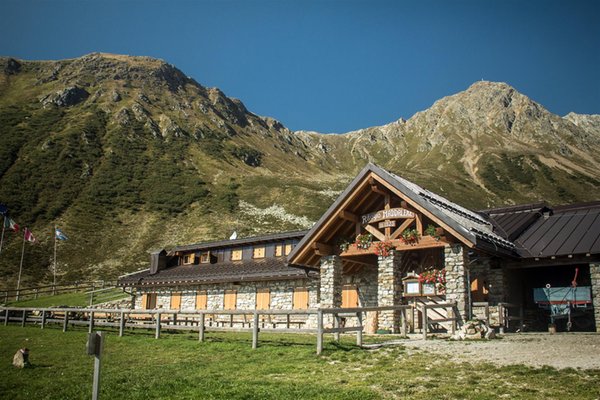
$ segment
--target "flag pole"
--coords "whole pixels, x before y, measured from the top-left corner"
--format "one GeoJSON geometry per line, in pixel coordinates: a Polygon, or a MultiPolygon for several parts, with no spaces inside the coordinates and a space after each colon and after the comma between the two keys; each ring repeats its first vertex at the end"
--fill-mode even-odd
{"type": "Polygon", "coordinates": [[[19,299],[20,284],[21,278],[23,261],[24,255],[25,241],[25,237],[27,230],[28,229],[24,229],[23,238],[22,250],[21,257],[19,272],[18,276],[16,300],[18,301],[19,299]]]}
{"type": "Polygon", "coordinates": [[[7,218],[5,214],[4,217],[2,227],[2,231],[0,239],[0,252],[1,254],[2,248],[4,235],[5,231],[6,219],[7,218]]]}
{"type": "Polygon", "coordinates": [[[56,231],[57,227],[55,224],[54,231],[54,259],[53,278],[53,290],[52,294],[54,295],[55,294],[56,286],[56,279],[57,263],[56,259],[57,249],[57,238],[56,231]]]}

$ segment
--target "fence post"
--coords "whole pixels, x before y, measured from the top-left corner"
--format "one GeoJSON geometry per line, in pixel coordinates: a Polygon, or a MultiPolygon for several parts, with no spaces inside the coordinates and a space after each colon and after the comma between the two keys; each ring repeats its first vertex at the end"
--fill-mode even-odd
{"type": "Polygon", "coordinates": [[[254,311],[253,318],[253,328],[252,345],[252,349],[256,349],[258,345],[259,325],[259,315],[257,311],[254,311]]]}
{"type": "Polygon", "coordinates": [[[504,309],[504,305],[501,303],[498,304],[499,324],[499,333],[504,335],[505,329],[504,323],[505,325],[504,319],[505,321],[504,314],[505,310],[504,309]]]}
{"type": "Polygon", "coordinates": [[[68,327],[68,311],[66,311],[64,312],[63,327],[63,332],[66,332],[68,327]]]}
{"type": "Polygon", "coordinates": [[[119,337],[122,337],[124,333],[125,323],[125,319],[124,315],[125,315],[124,311],[121,311],[120,315],[119,332],[119,337]]]}
{"type": "Polygon", "coordinates": [[[44,329],[46,321],[46,311],[44,310],[42,310],[41,328],[42,329],[44,329]]]}
{"type": "Polygon", "coordinates": [[[521,303],[519,310],[520,328],[520,332],[522,333],[524,329],[524,309],[522,304],[521,303]]]}
{"type": "Polygon", "coordinates": [[[453,336],[456,332],[456,318],[454,306],[453,304],[452,307],[450,309],[450,317],[452,318],[451,325],[451,332],[453,336]]]}
{"type": "Polygon", "coordinates": [[[34,299],[38,299],[38,294],[39,290],[37,287],[35,290],[35,294],[34,299]]]}
{"type": "Polygon", "coordinates": [[[23,310],[22,315],[22,321],[21,326],[24,327],[25,327],[27,315],[27,311],[25,310],[23,310]]]}
{"type": "MultiPolygon", "coordinates": [[[[338,313],[335,313],[334,316],[334,327],[335,329],[339,329],[341,324],[340,323],[340,318],[338,313]]],[[[340,341],[340,332],[338,331],[337,330],[334,334],[334,340],[339,343],[340,341]]]]}
{"type": "Polygon", "coordinates": [[[423,336],[423,340],[427,340],[428,320],[427,309],[425,305],[422,306],[423,325],[422,330],[423,336]]]}
{"type": "Polygon", "coordinates": [[[155,339],[159,339],[160,338],[161,322],[161,313],[159,312],[157,313],[156,314],[156,326],[155,335],[155,339]]]}
{"type": "Polygon", "coordinates": [[[402,308],[400,311],[401,323],[401,333],[404,338],[408,337],[407,336],[407,323],[406,308],[402,308]]]}
{"type": "Polygon", "coordinates": [[[356,342],[357,346],[362,347],[363,342],[362,338],[363,330],[363,321],[362,312],[358,311],[356,314],[358,321],[358,323],[361,329],[358,331],[357,332],[356,342]]]}
{"type": "Polygon", "coordinates": [[[6,326],[8,325],[9,317],[9,310],[7,309],[5,309],[4,324],[6,326]]]}
{"type": "Polygon", "coordinates": [[[203,312],[201,315],[200,313],[199,330],[199,341],[202,342],[205,340],[205,315],[203,312]]]}
{"type": "Polygon", "coordinates": [[[318,309],[317,314],[317,355],[321,355],[323,348],[323,311],[318,309]]]}
{"type": "Polygon", "coordinates": [[[92,310],[89,314],[89,324],[88,333],[92,333],[92,332],[94,328],[94,314],[95,314],[92,310]]]}

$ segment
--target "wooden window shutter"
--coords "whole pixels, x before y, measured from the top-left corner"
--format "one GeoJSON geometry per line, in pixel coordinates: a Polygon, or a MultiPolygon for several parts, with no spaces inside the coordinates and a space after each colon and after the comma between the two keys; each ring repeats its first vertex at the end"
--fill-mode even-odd
{"type": "Polygon", "coordinates": [[[283,255],[283,245],[276,245],[274,255],[277,257],[279,257],[283,255]]]}
{"type": "Polygon", "coordinates": [[[265,247],[255,247],[253,250],[253,258],[264,258],[265,256],[265,247]]]}
{"type": "Polygon", "coordinates": [[[309,301],[308,290],[307,288],[295,288],[293,294],[293,309],[307,309],[309,305],[309,301]]]}
{"type": "Polygon", "coordinates": [[[291,252],[292,248],[292,245],[290,244],[286,244],[285,247],[285,255],[287,255],[291,252]]]}
{"type": "Polygon", "coordinates": [[[358,299],[358,289],[356,285],[344,285],[342,291],[342,303],[341,308],[353,308],[358,307],[359,302],[358,299]]]}
{"type": "Polygon", "coordinates": [[[256,309],[261,310],[268,310],[270,307],[270,289],[266,288],[260,288],[262,289],[257,289],[256,298],[256,309]]]}
{"type": "Polygon", "coordinates": [[[233,261],[237,261],[242,260],[242,250],[240,249],[236,249],[238,250],[232,250],[231,253],[231,260],[233,261]]]}
{"type": "Polygon", "coordinates": [[[148,293],[150,294],[145,294],[143,300],[143,305],[144,309],[152,309],[156,308],[157,297],[157,293],[148,293]]]}
{"type": "Polygon", "coordinates": [[[142,296],[141,303],[141,308],[144,310],[148,309],[147,308],[147,294],[143,294],[142,296]]]}
{"type": "Polygon", "coordinates": [[[177,310],[181,308],[181,293],[171,293],[171,300],[170,309],[172,309],[177,310]]]}
{"type": "Polygon", "coordinates": [[[234,310],[236,309],[237,297],[237,291],[235,290],[225,290],[224,299],[224,309],[227,310],[234,310]]]}
{"type": "Polygon", "coordinates": [[[207,309],[207,292],[205,291],[198,291],[196,295],[196,309],[199,310],[203,310],[207,309]]]}

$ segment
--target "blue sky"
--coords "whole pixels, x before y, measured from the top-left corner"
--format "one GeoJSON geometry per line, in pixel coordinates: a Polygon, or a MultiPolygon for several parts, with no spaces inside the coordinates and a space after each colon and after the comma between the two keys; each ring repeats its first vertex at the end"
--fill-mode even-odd
{"type": "Polygon", "coordinates": [[[0,54],[26,59],[57,59],[77,57],[95,51],[157,57],[170,62],[205,86],[218,87],[229,96],[241,99],[252,113],[274,117],[293,130],[303,129],[324,132],[342,132],[388,123],[427,108],[437,99],[466,89],[470,84],[481,79],[506,82],[560,116],[571,111],[600,115],[600,1],[563,0],[523,1],[432,1],[252,1],[123,1],[3,0],[0,15],[0,54]]]}

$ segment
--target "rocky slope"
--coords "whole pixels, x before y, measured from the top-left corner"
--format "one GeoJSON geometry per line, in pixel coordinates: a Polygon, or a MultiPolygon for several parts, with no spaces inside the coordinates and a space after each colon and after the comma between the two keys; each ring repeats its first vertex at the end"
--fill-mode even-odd
{"type": "MultiPolygon", "coordinates": [[[[600,179],[600,116],[570,114],[562,119],[504,83],[478,82],[463,92],[442,99],[409,119],[339,135],[289,131],[278,121],[250,113],[239,100],[229,98],[216,88],[206,88],[170,65],[157,59],[94,53],[77,59],[39,62],[0,58],[0,202],[7,204],[15,221],[32,228],[42,243],[27,248],[25,267],[29,282],[46,278],[51,265],[52,225],[59,224],[71,239],[59,245],[59,269],[64,279],[86,276],[111,277],[146,266],[148,249],[223,237],[235,230],[241,235],[308,227],[323,212],[366,161],[372,161],[468,207],[479,208],[544,199],[554,204],[595,199],[600,179]]],[[[19,239],[10,235],[0,258],[0,277],[9,281],[15,277],[14,265],[20,254],[19,239]]]]}

